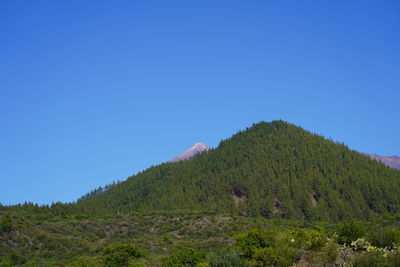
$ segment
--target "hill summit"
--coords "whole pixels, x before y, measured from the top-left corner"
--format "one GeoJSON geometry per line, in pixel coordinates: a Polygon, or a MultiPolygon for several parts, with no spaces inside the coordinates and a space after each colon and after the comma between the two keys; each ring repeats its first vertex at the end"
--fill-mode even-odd
{"type": "Polygon", "coordinates": [[[187,160],[166,163],[150,168],[131,177],[125,181],[109,187],[107,191],[96,191],[81,198],[77,205],[89,211],[123,212],[144,211],[204,210],[246,216],[262,216],[266,218],[283,218],[317,220],[339,220],[349,218],[368,218],[377,214],[395,213],[400,211],[400,171],[391,169],[379,162],[366,157],[342,144],[334,142],[289,123],[283,121],[259,122],[225,140],[214,149],[193,156],[187,160]]]}

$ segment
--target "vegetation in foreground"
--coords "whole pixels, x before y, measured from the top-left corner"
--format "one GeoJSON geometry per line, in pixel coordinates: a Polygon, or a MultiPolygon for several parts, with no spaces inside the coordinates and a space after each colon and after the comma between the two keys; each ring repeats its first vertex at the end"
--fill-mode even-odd
{"type": "Polygon", "coordinates": [[[347,221],[335,224],[278,219],[270,220],[261,217],[253,218],[215,214],[206,212],[188,213],[159,213],[112,216],[55,215],[42,212],[28,213],[23,209],[11,211],[3,208],[0,213],[0,266],[186,266],[210,266],[214,267],[233,266],[400,266],[400,218],[395,216],[377,217],[373,222],[359,221],[347,221]]]}

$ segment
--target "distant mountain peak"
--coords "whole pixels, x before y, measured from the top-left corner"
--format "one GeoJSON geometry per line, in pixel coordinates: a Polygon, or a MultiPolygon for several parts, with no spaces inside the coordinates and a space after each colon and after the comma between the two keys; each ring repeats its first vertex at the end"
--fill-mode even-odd
{"type": "Polygon", "coordinates": [[[375,154],[361,153],[364,155],[370,157],[370,158],[381,162],[387,166],[394,169],[400,170],[400,157],[396,156],[382,156],[375,154]]]}
{"type": "Polygon", "coordinates": [[[197,143],[182,153],[167,162],[176,162],[189,159],[190,158],[202,152],[207,151],[211,149],[210,147],[203,143],[197,143]]]}

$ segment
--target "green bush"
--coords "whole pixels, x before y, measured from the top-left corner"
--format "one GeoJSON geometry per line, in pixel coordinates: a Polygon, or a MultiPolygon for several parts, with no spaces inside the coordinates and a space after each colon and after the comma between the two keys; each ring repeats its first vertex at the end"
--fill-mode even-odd
{"type": "Polygon", "coordinates": [[[245,233],[237,234],[236,239],[237,243],[237,247],[241,253],[242,256],[246,258],[251,258],[257,249],[262,248],[268,247],[274,245],[276,241],[276,233],[268,231],[261,229],[255,229],[245,233]]]}
{"type": "Polygon", "coordinates": [[[299,260],[301,256],[301,250],[294,247],[285,246],[283,247],[279,247],[275,248],[273,247],[269,247],[257,249],[253,257],[252,261],[252,265],[258,267],[269,266],[284,267],[291,266],[299,260]]]}
{"type": "Polygon", "coordinates": [[[232,250],[227,250],[217,253],[212,253],[207,257],[208,259],[209,266],[214,267],[241,267],[245,266],[245,265],[244,261],[240,258],[238,253],[236,251],[232,250]]]}
{"type": "Polygon", "coordinates": [[[382,267],[387,266],[385,258],[383,253],[384,252],[375,250],[376,251],[372,251],[360,253],[355,257],[353,261],[354,267],[382,267]]]}
{"type": "Polygon", "coordinates": [[[24,264],[26,261],[25,257],[21,255],[14,252],[10,255],[10,261],[12,265],[17,265],[24,264]]]}
{"type": "Polygon", "coordinates": [[[331,263],[335,262],[337,260],[340,250],[339,251],[339,246],[336,242],[330,241],[328,241],[322,250],[322,256],[321,258],[324,264],[331,263]]]}
{"type": "Polygon", "coordinates": [[[12,229],[12,220],[10,216],[9,215],[5,215],[0,221],[0,234],[3,233],[7,233],[11,231],[12,229]]]}
{"type": "Polygon", "coordinates": [[[68,263],[68,266],[75,267],[94,267],[99,266],[99,262],[97,257],[93,256],[92,257],[86,256],[80,256],[76,257],[68,263]]]}
{"type": "Polygon", "coordinates": [[[119,245],[112,246],[105,249],[103,255],[103,261],[105,265],[105,266],[114,267],[130,266],[132,262],[133,261],[139,258],[143,257],[143,256],[142,252],[138,250],[138,249],[135,245],[127,244],[117,244],[119,245]]]}
{"type": "Polygon", "coordinates": [[[299,247],[308,249],[313,250],[321,250],[325,245],[327,241],[327,236],[322,232],[315,230],[298,229],[291,232],[293,242],[299,247]]]}
{"type": "Polygon", "coordinates": [[[139,259],[130,259],[129,262],[128,266],[131,267],[144,267],[148,266],[143,258],[139,259]]]}
{"type": "Polygon", "coordinates": [[[313,239],[311,234],[307,230],[285,231],[268,231],[260,229],[256,229],[237,236],[237,246],[240,251],[242,256],[250,260],[252,266],[288,266],[298,261],[301,255],[301,248],[305,246],[313,246],[311,240],[313,239]]]}
{"type": "Polygon", "coordinates": [[[196,250],[192,248],[185,248],[180,250],[175,253],[170,255],[163,259],[162,267],[194,267],[198,264],[204,261],[206,256],[205,252],[196,250]]]}
{"type": "Polygon", "coordinates": [[[356,240],[359,238],[363,237],[365,230],[363,224],[360,222],[354,221],[351,221],[347,222],[342,222],[342,223],[338,225],[337,230],[338,240],[339,244],[343,244],[347,245],[351,244],[351,242],[356,240]]]}
{"type": "Polygon", "coordinates": [[[393,251],[389,253],[388,252],[387,259],[387,266],[394,267],[400,267],[400,251],[398,250],[394,251],[393,251]]]}
{"type": "Polygon", "coordinates": [[[400,230],[387,227],[383,227],[385,228],[374,229],[370,231],[368,235],[368,239],[371,243],[373,246],[392,249],[395,245],[400,243],[400,230]]]}
{"type": "Polygon", "coordinates": [[[351,242],[350,247],[353,251],[369,251],[374,249],[378,249],[376,247],[372,246],[369,242],[362,238],[360,238],[356,240],[351,242]]]}

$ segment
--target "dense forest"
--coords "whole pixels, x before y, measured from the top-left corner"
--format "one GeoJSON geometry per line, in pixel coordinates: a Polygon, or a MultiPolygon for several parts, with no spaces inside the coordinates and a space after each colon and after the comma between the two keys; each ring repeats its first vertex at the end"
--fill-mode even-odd
{"type": "Polygon", "coordinates": [[[175,163],[166,163],[149,169],[129,178],[124,182],[97,190],[81,198],[76,204],[89,212],[111,212],[128,213],[133,211],[194,210],[206,210],[246,216],[262,216],[266,218],[278,218],[320,220],[339,220],[353,218],[368,218],[373,215],[398,212],[400,208],[400,172],[389,168],[354,151],[345,146],[306,131],[300,127],[281,121],[274,121],[270,123],[261,122],[221,142],[217,148],[201,154],[188,160],[175,163]]]}
{"type": "Polygon", "coordinates": [[[9,206],[0,206],[0,266],[158,266],[169,267],[288,266],[400,266],[400,172],[349,149],[343,144],[336,143],[291,124],[281,121],[261,122],[221,142],[217,148],[198,154],[188,160],[154,166],[121,182],[98,188],[73,203],[55,203],[43,206],[31,203],[9,206]]]}

